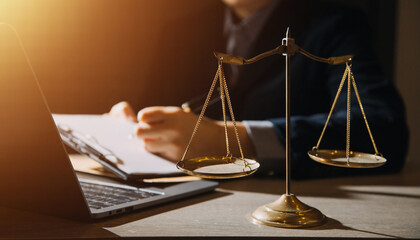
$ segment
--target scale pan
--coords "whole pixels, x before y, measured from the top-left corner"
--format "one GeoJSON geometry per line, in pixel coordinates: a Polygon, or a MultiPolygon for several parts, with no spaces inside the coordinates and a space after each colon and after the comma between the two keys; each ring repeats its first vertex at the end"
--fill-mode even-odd
{"type": "Polygon", "coordinates": [[[213,179],[222,179],[235,178],[247,176],[252,174],[258,169],[260,165],[257,161],[250,159],[244,159],[245,163],[242,158],[230,157],[200,157],[189,159],[184,160],[177,163],[177,168],[186,173],[190,175],[198,176],[202,178],[213,179]]]}
{"type": "Polygon", "coordinates": [[[347,160],[346,151],[340,150],[322,150],[318,149],[316,150],[312,150],[308,152],[309,157],[318,162],[329,165],[342,167],[353,168],[372,168],[382,166],[387,161],[384,157],[377,155],[350,151],[349,163],[347,160]]]}

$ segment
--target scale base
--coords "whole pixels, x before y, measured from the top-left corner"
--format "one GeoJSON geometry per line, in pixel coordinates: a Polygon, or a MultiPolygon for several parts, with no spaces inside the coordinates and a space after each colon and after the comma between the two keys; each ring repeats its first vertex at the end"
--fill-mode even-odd
{"type": "Polygon", "coordinates": [[[298,200],[296,196],[292,194],[288,195],[284,193],[279,199],[271,203],[258,207],[251,215],[251,222],[258,224],[284,228],[301,228],[317,226],[326,223],[326,217],[318,210],[305,204],[298,200]]]}

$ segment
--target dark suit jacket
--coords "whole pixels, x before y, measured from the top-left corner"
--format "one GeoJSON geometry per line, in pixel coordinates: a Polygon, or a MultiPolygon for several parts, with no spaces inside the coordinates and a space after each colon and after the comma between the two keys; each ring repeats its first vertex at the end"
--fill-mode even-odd
{"type": "MultiPolygon", "coordinates": [[[[388,161],[384,166],[374,169],[348,169],[328,166],[312,161],[307,155],[307,151],[316,145],[345,69],[344,65],[333,66],[323,63],[319,63],[297,54],[291,58],[291,127],[292,177],[297,178],[339,176],[354,174],[387,173],[399,171],[403,167],[408,145],[408,132],[406,124],[404,105],[392,82],[384,77],[371,46],[367,21],[358,10],[339,7],[317,1],[294,0],[282,2],[270,17],[247,57],[252,57],[280,45],[288,26],[291,30],[291,35],[299,46],[318,56],[325,57],[355,54],[352,68],[366,115],[368,120],[378,149],[388,161]]],[[[268,120],[274,123],[276,131],[281,142],[285,143],[285,105],[284,56],[275,55],[253,64],[240,67],[237,86],[230,89],[235,117],[239,120],[268,120]]],[[[218,62],[211,57],[210,49],[225,52],[222,31],[223,7],[219,3],[215,8],[199,14],[200,21],[190,21],[183,29],[177,39],[178,43],[171,51],[187,46],[189,52],[184,48],[181,54],[186,54],[184,61],[180,55],[173,56],[174,65],[165,65],[176,69],[167,69],[167,75],[176,72],[179,80],[183,83],[190,77],[196,87],[189,88],[189,93],[197,93],[199,88],[207,92],[218,62]],[[181,65],[191,69],[182,76],[179,70],[181,65]],[[201,60],[200,56],[206,56],[205,60],[201,60]],[[199,77],[202,84],[197,84],[199,77]]],[[[324,149],[345,149],[346,139],[346,90],[344,89],[338,101],[320,147],[324,149]]],[[[351,150],[372,153],[374,150],[353,91],[351,109],[351,150]]],[[[209,115],[217,116],[210,108],[209,115]]],[[[220,112],[220,105],[212,107],[220,112]]]]}
{"type": "MultiPolygon", "coordinates": [[[[259,37],[250,55],[244,57],[251,57],[280,45],[288,25],[297,44],[306,50],[318,56],[325,57],[355,54],[352,68],[363,106],[378,149],[388,161],[384,166],[376,169],[347,169],[327,166],[314,162],[307,156],[307,152],[317,143],[345,69],[344,65],[333,66],[311,60],[300,54],[293,56],[291,62],[291,135],[292,169],[294,178],[334,176],[380,172],[397,172],[403,167],[408,145],[408,134],[403,103],[392,82],[384,77],[371,46],[367,21],[358,10],[339,7],[312,1],[284,1],[274,12],[259,37]]],[[[284,56],[278,55],[244,67],[239,72],[239,86],[233,90],[234,108],[240,120],[269,120],[273,122],[280,140],[285,143],[285,94],[284,56]]],[[[324,149],[345,149],[346,139],[346,89],[344,89],[338,101],[320,147],[324,149]]],[[[353,90],[351,108],[351,150],[371,153],[375,153],[353,90]]]]}

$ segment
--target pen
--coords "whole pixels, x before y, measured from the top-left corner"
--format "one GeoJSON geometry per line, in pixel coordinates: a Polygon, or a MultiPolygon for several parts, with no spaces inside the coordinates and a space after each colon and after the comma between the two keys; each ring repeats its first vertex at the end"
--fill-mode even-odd
{"type": "MultiPolygon", "coordinates": [[[[181,107],[185,112],[189,112],[198,113],[200,112],[204,105],[204,102],[207,95],[207,93],[204,93],[182,104],[181,107]]],[[[220,101],[220,98],[218,94],[213,94],[210,99],[208,105],[209,106],[210,106],[220,101]]],[[[220,92],[220,88],[216,88],[216,92],[220,92]]]]}
{"type": "Polygon", "coordinates": [[[148,183],[175,183],[184,182],[197,181],[202,179],[200,177],[192,176],[179,176],[177,177],[166,177],[158,178],[142,179],[143,182],[148,183]]]}

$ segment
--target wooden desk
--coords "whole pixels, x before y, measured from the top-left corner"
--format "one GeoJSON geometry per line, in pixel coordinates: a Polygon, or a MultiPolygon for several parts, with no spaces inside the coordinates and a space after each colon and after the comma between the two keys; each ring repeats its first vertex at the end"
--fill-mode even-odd
{"type": "Polygon", "coordinates": [[[327,224],[318,227],[305,229],[286,229],[255,225],[249,222],[247,218],[252,211],[259,206],[276,200],[284,191],[284,180],[277,178],[258,178],[250,177],[241,179],[221,181],[220,188],[214,192],[123,215],[97,221],[81,222],[16,210],[0,208],[0,238],[92,238],[103,238],[125,236],[206,236],[271,237],[313,237],[318,239],[323,238],[420,238],[420,179],[417,175],[416,169],[408,166],[402,174],[392,175],[299,181],[292,181],[292,192],[307,204],[317,208],[329,217],[327,224]]]}

